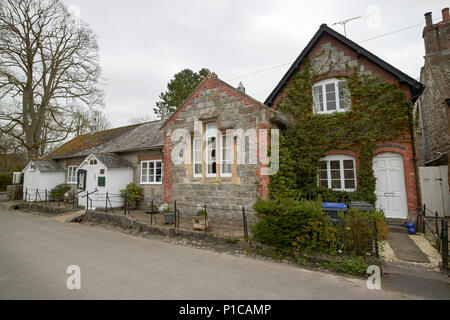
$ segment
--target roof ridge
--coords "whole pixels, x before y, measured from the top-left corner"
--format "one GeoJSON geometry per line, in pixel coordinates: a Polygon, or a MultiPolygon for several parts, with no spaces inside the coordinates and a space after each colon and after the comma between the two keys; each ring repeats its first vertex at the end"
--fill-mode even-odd
{"type": "Polygon", "coordinates": [[[294,62],[268,97],[264,103],[269,106],[273,104],[275,98],[282,90],[294,74],[300,65],[314,47],[325,31],[328,34],[352,49],[363,55],[372,62],[395,76],[400,80],[404,80],[410,88],[412,94],[414,87],[416,93],[412,95],[412,99],[417,98],[423,90],[423,86],[421,83],[377,56],[340,33],[329,27],[325,24],[321,24],[319,29],[304,48],[294,62]]]}
{"type": "Polygon", "coordinates": [[[260,105],[265,107],[270,108],[270,107],[247,94],[239,90],[230,84],[221,79],[217,76],[210,72],[195,88],[186,99],[184,99],[182,103],[178,106],[174,113],[164,121],[164,123],[159,127],[161,128],[165,126],[169,121],[185,104],[194,94],[204,82],[208,79],[212,79],[221,83],[222,83],[232,89],[246,98],[247,98],[260,105]]]}

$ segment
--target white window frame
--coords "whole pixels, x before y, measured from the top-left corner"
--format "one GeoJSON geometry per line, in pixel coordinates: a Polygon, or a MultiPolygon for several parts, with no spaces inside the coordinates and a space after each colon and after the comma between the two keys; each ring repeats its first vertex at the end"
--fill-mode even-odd
{"type": "Polygon", "coordinates": [[[164,171],[163,163],[162,159],[158,159],[156,160],[149,160],[141,161],[140,166],[141,164],[140,175],[140,184],[145,185],[160,185],[162,184],[164,171]],[[143,182],[143,164],[146,163],[147,165],[147,180],[149,180],[150,176],[150,171],[149,173],[150,167],[150,163],[154,164],[153,182],[147,181],[148,182],[143,182]],[[161,181],[159,182],[156,181],[157,174],[156,173],[157,163],[160,162],[161,164],[161,181]]]}
{"type": "Polygon", "coordinates": [[[227,164],[232,165],[233,161],[233,139],[232,135],[228,134],[221,134],[220,137],[220,171],[221,177],[231,177],[232,175],[232,168],[231,166],[231,171],[229,173],[225,173],[224,170],[224,164],[227,164]],[[223,139],[225,138],[228,137],[229,141],[229,145],[224,149],[229,149],[231,158],[228,160],[224,160],[224,156],[225,152],[224,153],[223,139]]]}
{"type": "MultiPolygon", "coordinates": [[[[356,190],[357,186],[356,165],[356,161],[354,157],[347,155],[340,154],[338,155],[330,155],[323,158],[318,161],[327,163],[327,176],[328,188],[333,190],[340,191],[354,192],[356,190]],[[332,188],[331,168],[330,161],[340,161],[340,174],[341,188],[332,188]],[[344,161],[351,160],[353,161],[353,171],[355,186],[355,188],[345,188],[345,180],[350,180],[345,178],[345,170],[349,170],[344,168],[344,161]]],[[[319,167],[318,172],[317,178],[318,182],[318,186],[320,186],[319,173],[319,167]]]]}
{"type": "Polygon", "coordinates": [[[312,88],[313,100],[314,101],[313,110],[314,114],[329,114],[337,112],[345,112],[351,110],[351,99],[350,94],[348,88],[344,88],[344,101],[342,104],[339,94],[339,84],[348,82],[346,79],[329,78],[315,83],[312,88]],[[334,84],[335,89],[334,93],[335,93],[336,110],[328,110],[328,106],[326,86],[330,84],[334,84]],[[320,101],[318,101],[318,98],[315,93],[315,88],[320,87],[322,91],[322,95],[323,111],[320,111],[320,101]]]}
{"type": "Polygon", "coordinates": [[[67,184],[77,184],[77,178],[78,166],[74,166],[70,165],[72,166],[68,166],[67,171],[67,184]],[[72,172],[73,175],[71,175],[71,170],[72,172]],[[71,181],[71,177],[73,178],[71,181]],[[74,170],[75,172],[72,171],[74,170]]]}
{"type": "Polygon", "coordinates": [[[202,145],[203,141],[201,137],[194,137],[192,146],[193,150],[192,155],[193,153],[193,177],[196,178],[202,178],[203,173],[202,162],[203,149],[202,145]],[[196,147],[198,143],[200,146],[200,157],[199,160],[196,156],[196,147]],[[196,172],[196,164],[200,164],[200,173],[196,172]]]}
{"type": "Polygon", "coordinates": [[[217,132],[217,128],[216,123],[210,123],[206,124],[206,149],[206,177],[217,177],[217,161],[218,149],[217,132]],[[215,157],[216,169],[216,173],[209,173],[209,152],[210,154],[208,139],[214,137],[215,139],[215,157]],[[214,134],[210,134],[210,130],[207,128],[213,125],[214,125],[214,134]]]}

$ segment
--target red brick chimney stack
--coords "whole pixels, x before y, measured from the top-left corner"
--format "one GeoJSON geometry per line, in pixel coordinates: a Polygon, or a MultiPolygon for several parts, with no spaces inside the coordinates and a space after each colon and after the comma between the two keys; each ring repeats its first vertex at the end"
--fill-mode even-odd
{"type": "Polygon", "coordinates": [[[426,25],[423,32],[423,36],[425,44],[425,52],[426,56],[434,55],[449,54],[450,52],[450,18],[449,7],[442,9],[442,21],[437,23],[433,24],[432,13],[428,11],[425,16],[426,25]]]}
{"type": "Polygon", "coordinates": [[[449,7],[445,8],[442,11],[442,20],[445,21],[449,20],[450,18],[449,7]]]}

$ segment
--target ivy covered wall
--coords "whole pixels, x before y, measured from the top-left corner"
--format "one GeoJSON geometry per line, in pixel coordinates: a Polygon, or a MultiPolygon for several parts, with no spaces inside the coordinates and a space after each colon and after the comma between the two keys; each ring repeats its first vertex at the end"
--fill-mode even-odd
{"type": "Polygon", "coordinates": [[[376,200],[375,192],[376,182],[373,170],[374,152],[378,144],[394,141],[410,142],[409,127],[409,115],[412,109],[404,91],[395,85],[384,82],[363,68],[347,56],[329,45],[324,45],[320,53],[313,58],[304,60],[300,71],[295,74],[281,95],[277,108],[284,113],[292,120],[290,127],[280,136],[280,169],[277,175],[271,177],[269,188],[271,197],[298,197],[321,195],[323,200],[337,202],[349,202],[355,200],[365,201],[375,204],[376,200]],[[358,153],[357,180],[357,187],[355,192],[334,191],[318,187],[317,170],[319,161],[329,150],[358,153]],[[350,111],[328,114],[314,114],[312,86],[318,81],[333,76],[346,79],[351,99],[351,107],[350,111]]]}

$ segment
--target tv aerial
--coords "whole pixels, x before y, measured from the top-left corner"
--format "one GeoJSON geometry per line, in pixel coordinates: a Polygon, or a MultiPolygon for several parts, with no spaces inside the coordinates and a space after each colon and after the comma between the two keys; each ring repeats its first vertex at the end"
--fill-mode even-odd
{"type": "Polygon", "coordinates": [[[362,16],[358,16],[358,17],[351,18],[346,20],[340,21],[333,24],[332,23],[333,27],[335,25],[343,25],[344,29],[344,34],[347,38],[346,28],[346,24],[350,22],[351,21],[356,20],[362,18],[362,16]]]}

